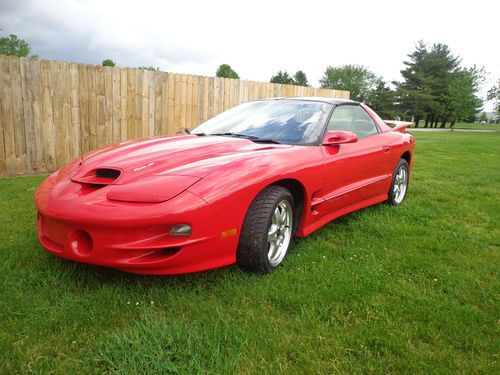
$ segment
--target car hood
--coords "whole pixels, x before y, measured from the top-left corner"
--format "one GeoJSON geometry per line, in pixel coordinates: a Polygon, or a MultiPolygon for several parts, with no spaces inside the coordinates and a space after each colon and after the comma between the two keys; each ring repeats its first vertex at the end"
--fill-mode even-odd
{"type": "Polygon", "coordinates": [[[259,144],[246,139],[217,136],[207,136],[183,135],[182,136],[160,137],[143,140],[128,141],[92,152],[83,156],[81,166],[77,173],[72,176],[72,180],[93,183],[92,178],[99,178],[99,171],[116,171],[116,178],[110,183],[115,184],[122,184],[135,181],[143,177],[158,175],[181,175],[202,178],[217,169],[235,160],[257,152],[288,149],[294,146],[274,144],[259,144]]]}

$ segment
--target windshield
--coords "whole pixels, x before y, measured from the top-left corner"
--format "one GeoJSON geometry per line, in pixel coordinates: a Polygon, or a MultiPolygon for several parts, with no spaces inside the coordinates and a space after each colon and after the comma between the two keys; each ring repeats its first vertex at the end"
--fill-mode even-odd
{"type": "Polygon", "coordinates": [[[230,135],[247,137],[253,140],[267,140],[281,143],[303,145],[318,143],[321,136],[326,118],[332,108],[331,104],[311,101],[287,100],[267,100],[251,102],[240,105],[220,114],[196,127],[189,133],[200,135],[230,135]]]}

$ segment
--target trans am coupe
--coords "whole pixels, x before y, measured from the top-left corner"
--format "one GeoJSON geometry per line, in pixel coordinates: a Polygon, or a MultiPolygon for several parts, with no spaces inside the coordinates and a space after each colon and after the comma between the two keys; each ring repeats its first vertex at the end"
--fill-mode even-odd
{"type": "Polygon", "coordinates": [[[200,271],[233,264],[254,272],[269,273],[281,265],[289,250],[294,236],[306,236],[341,215],[385,201],[392,205],[399,205],[406,196],[415,142],[415,138],[404,129],[411,123],[385,122],[366,105],[348,100],[303,97],[258,100],[237,106],[180,135],[122,142],[90,153],[68,164],[47,178],[36,192],[35,201],[38,211],[38,230],[40,242],[47,251],[57,256],[75,261],[110,267],[129,272],[148,274],[174,274],[200,271]]]}

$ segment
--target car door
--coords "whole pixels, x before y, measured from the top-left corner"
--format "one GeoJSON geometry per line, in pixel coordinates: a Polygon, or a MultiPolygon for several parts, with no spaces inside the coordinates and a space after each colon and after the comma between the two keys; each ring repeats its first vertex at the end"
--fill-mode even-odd
{"type": "Polygon", "coordinates": [[[347,131],[354,132],[358,137],[358,142],[327,146],[321,146],[325,160],[326,175],[323,202],[320,207],[323,215],[327,214],[383,194],[387,194],[391,176],[389,171],[390,155],[391,149],[387,139],[367,112],[358,104],[346,104],[335,107],[328,125],[328,131],[347,131]]]}

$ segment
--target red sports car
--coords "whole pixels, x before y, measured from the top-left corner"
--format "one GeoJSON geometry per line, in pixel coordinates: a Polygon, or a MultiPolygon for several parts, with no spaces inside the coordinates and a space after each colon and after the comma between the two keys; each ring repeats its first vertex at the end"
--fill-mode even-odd
{"type": "Polygon", "coordinates": [[[237,106],[209,120],[183,135],[129,141],[92,152],[68,164],[47,178],[36,192],[39,239],[44,248],[52,254],[75,261],[110,267],[129,272],[149,274],[175,274],[206,270],[235,263],[245,269],[262,273],[271,272],[282,263],[289,250],[294,236],[306,236],[341,215],[385,201],[392,205],[399,205],[406,196],[415,142],[415,138],[404,130],[411,123],[385,123],[366,105],[347,100],[305,97],[258,100],[237,106]]]}

